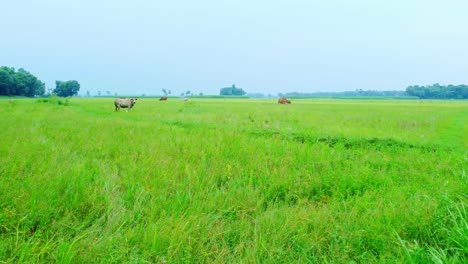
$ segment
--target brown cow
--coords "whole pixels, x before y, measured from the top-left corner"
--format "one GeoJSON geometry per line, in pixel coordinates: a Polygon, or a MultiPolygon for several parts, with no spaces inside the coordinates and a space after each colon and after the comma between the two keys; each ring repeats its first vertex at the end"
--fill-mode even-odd
{"type": "Polygon", "coordinates": [[[167,101],[168,98],[166,97],[162,97],[158,100],[161,101],[167,101]]]}
{"type": "Polygon", "coordinates": [[[291,104],[291,101],[283,97],[281,98],[279,98],[278,101],[279,104],[291,104]]]}

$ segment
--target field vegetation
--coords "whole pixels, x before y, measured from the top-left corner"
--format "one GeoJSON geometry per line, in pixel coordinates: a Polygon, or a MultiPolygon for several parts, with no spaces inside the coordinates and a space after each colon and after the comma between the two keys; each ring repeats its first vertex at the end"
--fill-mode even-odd
{"type": "Polygon", "coordinates": [[[0,100],[2,125],[0,139],[0,262],[59,263],[132,262],[139,263],[208,262],[231,263],[247,262],[374,263],[464,263],[468,257],[468,101],[358,100],[307,99],[293,101],[292,105],[278,105],[275,100],[193,98],[186,102],[175,99],[161,102],[156,98],[140,98],[132,111],[115,112],[112,98],[32,99],[16,99],[11,102],[5,97],[0,100]]]}

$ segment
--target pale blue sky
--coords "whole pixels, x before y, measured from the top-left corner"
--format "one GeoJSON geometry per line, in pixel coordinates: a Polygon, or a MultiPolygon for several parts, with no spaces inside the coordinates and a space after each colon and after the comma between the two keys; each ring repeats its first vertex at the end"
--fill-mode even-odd
{"type": "Polygon", "coordinates": [[[235,84],[249,92],[272,93],[298,91],[304,92],[356,90],[402,90],[411,84],[468,84],[468,1],[464,0],[388,0],[258,1],[187,0],[155,1],[82,0],[78,1],[50,0],[1,0],[0,5],[0,65],[26,69],[45,82],[47,87],[53,88],[56,80],[78,80],[81,85],[80,93],[104,91],[121,94],[161,94],[162,88],[169,89],[176,95],[189,90],[194,93],[219,94],[219,88],[235,84]]]}

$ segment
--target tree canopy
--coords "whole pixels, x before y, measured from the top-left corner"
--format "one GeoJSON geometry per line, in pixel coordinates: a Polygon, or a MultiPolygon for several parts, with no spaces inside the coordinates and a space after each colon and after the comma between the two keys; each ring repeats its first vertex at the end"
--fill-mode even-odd
{"type": "Polygon", "coordinates": [[[11,67],[2,66],[0,69],[0,95],[15,96],[23,96],[32,97],[38,95],[43,95],[45,92],[45,84],[38,79],[33,75],[27,71],[21,68],[17,71],[11,67]]]}
{"type": "Polygon", "coordinates": [[[75,80],[67,81],[58,81],[57,79],[56,84],[56,88],[52,92],[58,96],[63,97],[73,96],[77,94],[80,88],[80,84],[75,80]]]}
{"type": "Polygon", "coordinates": [[[220,95],[229,96],[242,96],[246,94],[246,92],[241,88],[237,88],[234,84],[230,87],[221,88],[220,91],[220,95]]]}
{"type": "Polygon", "coordinates": [[[406,90],[407,94],[412,96],[416,96],[422,99],[468,99],[468,85],[452,85],[444,86],[437,83],[436,84],[424,86],[420,86],[416,85],[407,87],[406,90]]]}

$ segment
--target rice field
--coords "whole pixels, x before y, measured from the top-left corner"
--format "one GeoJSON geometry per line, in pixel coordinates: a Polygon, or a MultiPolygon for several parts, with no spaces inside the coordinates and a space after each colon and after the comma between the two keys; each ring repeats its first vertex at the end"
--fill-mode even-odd
{"type": "Polygon", "coordinates": [[[468,101],[376,100],[350,100],[316,99],[293,100],[292,105],[278,105],[275,100],[193,98],[185,102],[173,97],[163,103],[154,98],[140,98],[132,111],[114,112],[113,98],[17,99],[0,98],[2,128],[0,134],[0,263],[101,263],[292,263],[465,263],[468,258],[468,101]]]}

